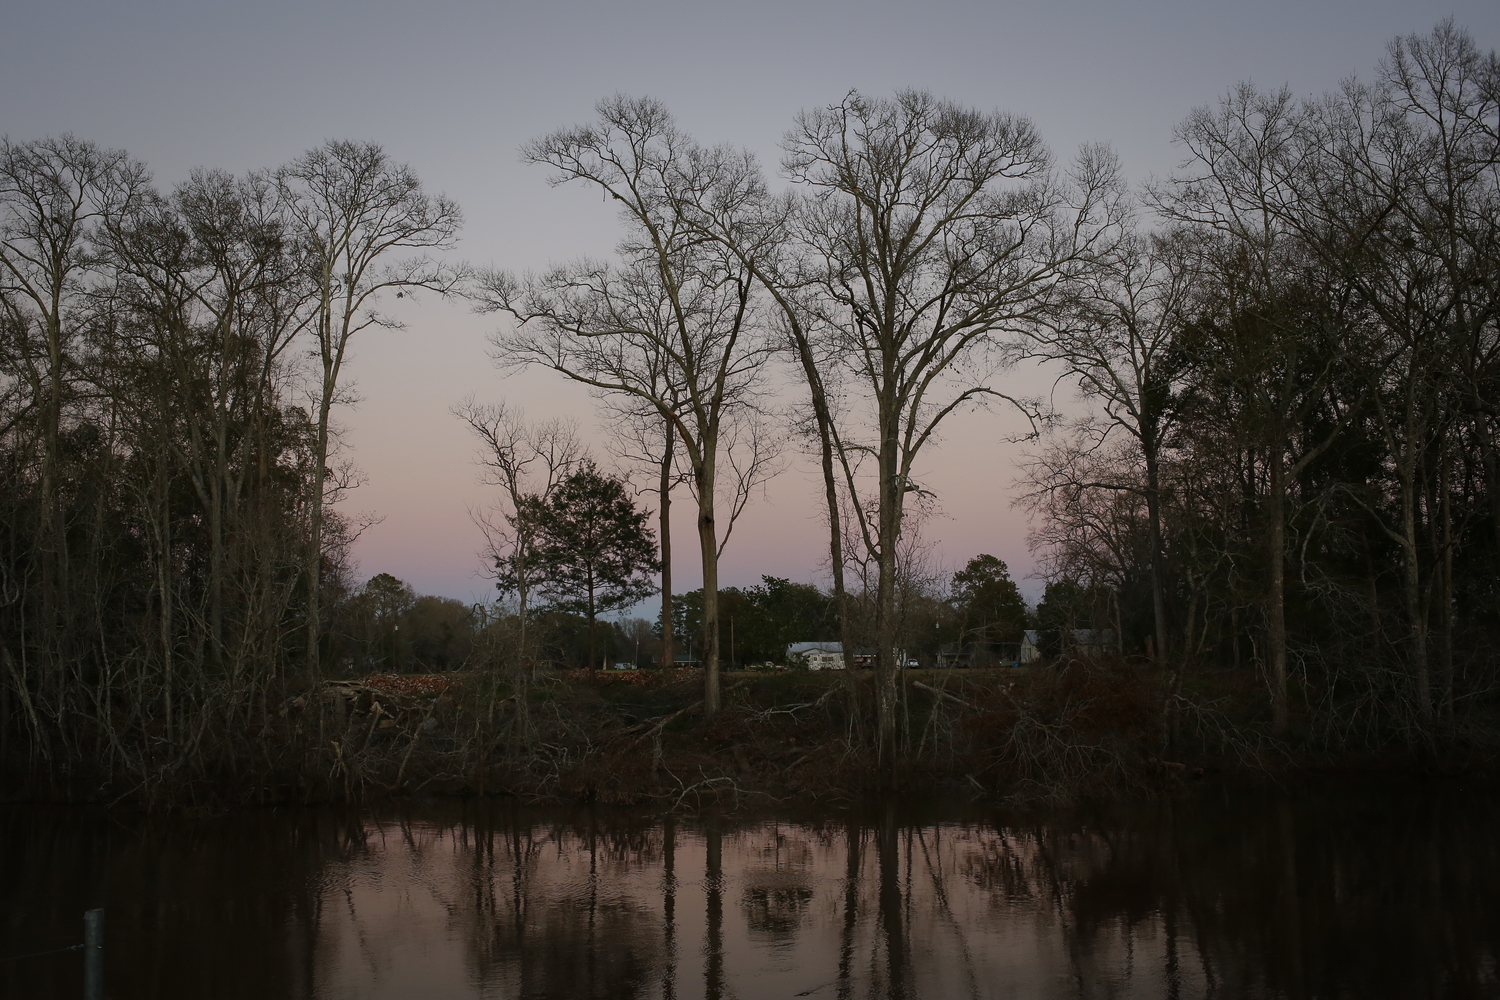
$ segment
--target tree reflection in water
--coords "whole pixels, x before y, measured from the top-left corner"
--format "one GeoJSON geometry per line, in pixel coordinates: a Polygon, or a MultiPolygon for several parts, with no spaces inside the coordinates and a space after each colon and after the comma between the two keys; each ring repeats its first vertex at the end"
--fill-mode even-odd
{"type": "MultiPolygon", "coordinates": [[[[247,813],[213,821],[131,820],[66,810],[0,810],[0,955],[72,943],[83,908],[103,904],[109,912],[108,985],[113,997],[498,997],[511,998],[1032,997],[1474,997],[1500,995],[1496,974],[1500,854],[1495,791],[1452,785],[1437,790],[1339,787],[1292,795],[1221,788],[1184,800],[1037,815],[915,810],[890,802],[867,812],[765,819],[655,817],[598,811],[550,812],[454,805],[372,817],[313,810],[247,813]]],[[[0,964],[0,996],[75,996],[77,954],[0,964]]]]}

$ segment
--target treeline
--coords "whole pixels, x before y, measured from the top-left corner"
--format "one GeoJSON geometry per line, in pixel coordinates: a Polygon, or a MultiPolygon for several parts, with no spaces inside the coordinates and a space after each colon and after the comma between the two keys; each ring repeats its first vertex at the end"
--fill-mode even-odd
{"type": "Polygon", "coordinates": [[[1294,713],[1334,742],[1431,733],[1493,687],[1500,626],[1500,481],[1496,462],[1500,356],[1500,64],[1449,22],[1427,36],[1396,39],[1374,76],[1312,101],[1244,85],[1187,118],[1175,134],[1184,159],[1177,174],[1143,193],[1155,226],[1122,239],[1031,338],[1031,351],[1062,366],[1092,402],[1092,416],[1052,435],[1026,464],[1023,504],[1033,516],[1035,546],[1050,577],[1073,585],[1075,614],[1121,630],[1129,646],[1177,664],[1256,668],[1267,678],[1274,731],[1285,732],[1294,713]]]}
{"type": "MultiPolygon", "coordinates": [[[[1003,560],[981,553],[952,575],[938,573],[908,580],[901,602],[903,651],[922,666],[991,665],[1015,661],[1024,628],[1058,629],[1064,622],[1045,601],[1031,614],[1003,560]]],[[[851,619],[847,630],[839,617],[840,603],[834,594],[811,585],[764,575],[760,584],[748,587],[727,587],[720,590],[719,644],[731,669],[770,663],[788,667],[786,649],[792,643],[838,641],[847,634],[858,644],[851,653],[873,653],[872,628],[875,595],[863,592],[847,597],[842,606],[851,619]]],[[[692,640],[703,628],[703,593],[701,589],[674,597],[675,632],[692,640]]],[[[688,645],[687,658],[695,659],[693,645],[688,645]]]]}
{"type": "MultiPolygon", "coordinates": [[[[410,585],[386,573],[378,573],[357,587],[334,593],[325,650],[327,676],[344,681],[381,673],[482,673],[501,663],[516,667],[516,616],[490,604],[467,605],[457,600],[434,595],[418,595],[410,585]]],[[[588,617],[552,603],[532,616],[534,669],[572,669],[620,663],[655,665],[659,641],[650,623],[636,617],[590,623],[588,617]]]]}
{"type": "MultiPolygon", "coordinates": [[[[170,192],[156,189],[141,163],[74,138],[0,142],[0,756],[53,779],[81,768],[150,786],[171,776],[234,773],[341,750],[317,727],[279,731],[286,702],[343,669],[469,661],[513,687],[488,693],[487,722],[513,704],[522,735],[532,666],[554,656],[595,662],[641,640],[598,618],[640,600],[659,567],[663,659],[688,645],[704,668],[704,715],[718,711],[725,642],[760,653],[822,635],[876,651],[870,747],[884,769],[911,740],[898,711],[900,651],[925,645],[1008,642],[1019,626],[1018,597],[980,627],[961,622],[922,550],[919,526],[936,502],[923,478],[929,448],[952,414],[991,405],[1022,411],[1037,429],[1021,490],[1050,587],[1035,622],[1061,638],[1069,628],[1111,629],[1122,648],[1184,678],[1211,666],[1262,671],[1269,689],[1267,729],[1281,736],[1301,719],[1330,742],[1430,739],[1491,689],[1500,619],[1500,483],[1495,428],[1500,397],[1500,64],[1448,21],[1425,36],[1396,39],[1373,77],[1312,101],[1245,86],[1190,114],[1176,132],[1183,166],[1168,179],[1133,189],[1109,149],[1091,146],[1060,163],[1025,116],[980,112],[916,90],[876,99],[856,93],[799,115],[783,140],[780,190],[745,151],[697,144],[656,100],[615,97],[599,103],[597,120],[526,143],[524,158],[607,198],[625,226],[616,255],[521,275],[445,263],[461,214],[375,145],[332,141],[279,169],[238,176],[201,170],[170,192]],[[529,424],[503,405],[460,404],[502,503],[487,523],[489,557],[509,606],[480,626],[481,644],[405,651],[379,630],[419,607],[395,580],[354,588],[347,549],[360,530],[334,504],[360,477],[337,443],[348,345],[366,327],[399,324],[392,299],[458,293],[514,321],[493,338],[501,366],[545,368],[591,387],[617,432],[613,455],[656,500],[656,539],[619,478],[596,470],[566,423],[529,424]],[[786,580],[721,590],[718,565],[739,513],[778,464],[787,429],[818,466],[831,590],[822,606],[786,580]],[[1072,379],[1089,402],[1089,417],[1065,423],[1042,399],[1005,393],[997,376],[1025,361],[1072,379]],[[670,507],[684,484],[693,502],[703,588],[673,607],[670,507]]],[[[997,567],[972,565],[967,588],[992,586],[997,567]]],[[[456,606],[425,609],[461,632],[456,606]]]]}
{"type": "Polygon", "coordinates": [[[159,782],[253,767],[287,688],[321,677],[332,641],[327,608],[350,590],[347,546],[359,529],[331,507],[360,477],[339,448],[332,410],[342,399],[342,369],[351,337],[371,325],[397,322],[377,309],[382,296],[455,289],[463,273],[427,255],[450,245],[460,220],[455,205],[425,194],[417,178],[373,145],[332,142],[279,169],[240,176],[203,169],[169,192],[154,187],[144,166],[124,154],[69,137],[0,144],[0,685],[0,760],[53,782],[104,774],[149,791],[159,782]]]}
{"type": "Polygon", "coordinates": [[[820,469],[835,613],[845,650],[871,645],[877,653],[877,734],[882,761],[897,753],[898,651],[915,641],[910,609],[925,596],[918,525],[932,504],[922,479],[925,450],[953,413],[990,404],[1020,409],[1039,432],[1023,483],[1058,622],[1113,631],[1126,650],[1177,670],[1232,664],[1264,672],[1272,732],[1287,732],[1295,700],[1350,739],[1349,719],[1369,738],[1428,733],[1491,683],[1500,498],[1495,455],[1500,68],[1463,30],[1446,21],[1428,35],[1396,39],[1373,78],[1310,101],[1245,85],[1189,115],[1175,135],[1184,161],[1168,179],[1134,189],[1107,148],[1087,147],[1060,165],[1024,116],[976,111],[915,91],[880,100],[859,94],[800,114],[782,142],[785,190],[774,191],[747,152],[696,144],[656,101],[618,97],[600,103],[596,122],[543,136],[522,150],[554,180],[602,191],[627,228],[614,261],[580,261],[542,273],[481,275],[481,303],[517,321],[494,339],[502,364],[544,367],[592,387],[627,424],[642,467],[659,467],[663,511],[675,482],[687,482],[698,507],[705,712],[716,710],[726,608],[717,584],[719,554],[768,447],[766,392],[789,376],[803,391],[792,421],[820,469]],[[1042,400],[1003,393],[995,376],[1026,359],[1075,382],[1089,403],[1090,418],[1065,424],[1042,400]]]}

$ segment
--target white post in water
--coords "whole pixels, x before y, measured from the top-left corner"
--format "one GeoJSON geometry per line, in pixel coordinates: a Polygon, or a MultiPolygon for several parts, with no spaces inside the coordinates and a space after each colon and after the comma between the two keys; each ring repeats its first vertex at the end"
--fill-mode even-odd
{"type": "Polygon", "coordinates": [[[103,953],[104,909],[91,909],[84,913],[85,934],[84,947],[84,1000],[104,1000],[103,953]]]}

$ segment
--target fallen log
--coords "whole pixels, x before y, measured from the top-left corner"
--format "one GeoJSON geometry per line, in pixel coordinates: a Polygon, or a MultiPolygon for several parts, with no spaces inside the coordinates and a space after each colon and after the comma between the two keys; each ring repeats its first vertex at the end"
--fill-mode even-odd
{"type": "Polygon", "coordinates": [[[981,711],[978,707],[952,694],[940,689],[934,688],[919,681],[911,682],[915,688],[925,691],[940,699],[949,701],[972,711],[981,711]]]}

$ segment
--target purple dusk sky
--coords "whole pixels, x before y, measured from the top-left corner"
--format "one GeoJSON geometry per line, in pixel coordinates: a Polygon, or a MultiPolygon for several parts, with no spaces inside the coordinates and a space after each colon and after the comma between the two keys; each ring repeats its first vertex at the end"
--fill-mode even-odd
{"type": "MultiPolygon", "coordinates": [[[[1194,106],[1212,102],[1242,79],[1316,96],[1351,74],[1369,78],[1391,36],[1425,31],[1450,14],[1487,50],[1500,46],[1500,4],[1487,0],[1427,4],[1386,0],[1055,2],[836,0],[832,2],[435,2],[85,2],[56,0],[10,7],[0,38],[0,130],[17,141],[66,132],[133,153],[169,188],[198,165],[241,171],[278,165],[328,138],[374,139],[463,207],[467,219],[459,256],[521,270],[611,248],[619,232],[613,211],[583,187],[547,188],[542,169],[520,165],[516,147],[543,132],[591,119],[594,101],[613,92],[658,96],[697,139],[747,145],[775,172],[778,140],[799,109],[835,101],[852,87],[876,96],[914,85],[966,104],[1029,114],[1060,158],[1088,140],[1113,144],[1133,178],[1167,175],[1176,163],[1171,130],[1194,106]]],[[[361,577],[389,571],[422,591],[478,601],[490,593],[476,554],[481,539],[467,512],[490,501],[475,479],[474,445],[448,409],[466,395],[512,401],[534,417],[572,414],[589,437],[599,437],[592,399],[548,372],[499,376],[488,361],[486,337],[498,320],[426,298],[404,312],[406,331],[362,333],[350,370],[362,399],[339,414],[352,455],[370,479],[346,504],[384,516],[357,544],[361,577]]],[[[1001,556],[1019,579],[1032,571],[1024,520],[1009,507],[1019,447],[1004,442],[1018,421],[996,414],[971,414],[954,423],[926,464],[942,508],[923,530],[949,568],[982,551],[1001,556]]],[[[820,581],[823,544],[813,467],[799,461],[748,510],[720,566],[723,585],[755,583],[761,574],[820,581]]],[[[678,590],[699,585],[689,503],[682,502],[674,573],[678,590]]],[[[1017,371],[1012,387],[1049,392],[1045,372],[1017,371]]]]}

